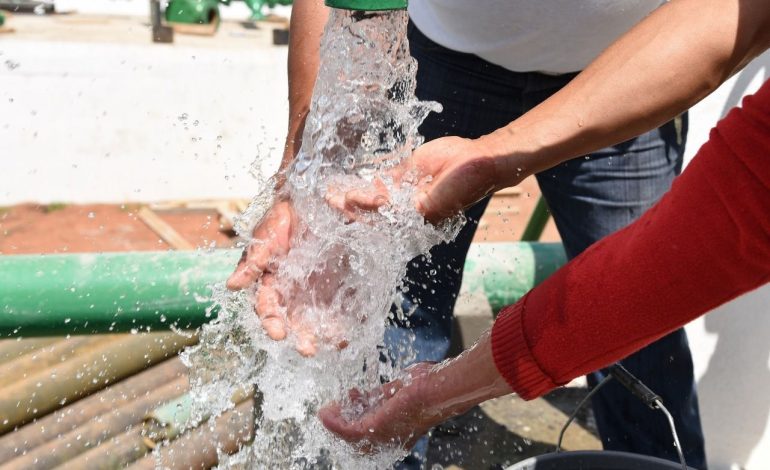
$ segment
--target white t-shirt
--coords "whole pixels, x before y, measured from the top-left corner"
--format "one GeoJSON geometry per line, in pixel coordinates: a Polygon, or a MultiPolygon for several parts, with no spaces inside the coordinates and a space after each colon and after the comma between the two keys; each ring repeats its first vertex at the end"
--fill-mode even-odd
{"type": "Polygon", "coordinates": [[[617,38],[666,1],[664,0],[409,0],[409,13],[414,23],[428,38],[449,49],[474,54],[490,62],[514,71],[523,72],[537,71],[553,74],[575,72],[583,69],[617,38]]]}

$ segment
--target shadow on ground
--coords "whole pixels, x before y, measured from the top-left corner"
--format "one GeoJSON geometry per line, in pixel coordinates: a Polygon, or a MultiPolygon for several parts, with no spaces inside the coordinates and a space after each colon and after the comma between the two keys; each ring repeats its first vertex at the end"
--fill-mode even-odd
{"type": "MultiPolygon", "coordinates": [[[[527,458],[553,451],[561,428],[577,404],[588,391],[582,388],[563,388],[555,391],[543,398],[527,402],[515,397],[505,397],[490,401],[462,416],[456,418],[435,429],[431,437],[427,468],[469,469],[502,469],[527,458]]],[[[590,407],[580,413],[565,435],[564,448],[568,450],[589,449],[599,449],[600,444],[596,434],[590,407]]]]}

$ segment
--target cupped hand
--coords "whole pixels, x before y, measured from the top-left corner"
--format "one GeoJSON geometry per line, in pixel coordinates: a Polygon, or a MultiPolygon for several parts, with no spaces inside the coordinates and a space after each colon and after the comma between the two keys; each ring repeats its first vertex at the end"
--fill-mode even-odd
{"type": "MultiPolygon", "coordinates": [[[[415,207],[428,220],[435,223],[453,215],[472,205],[501,187],[496,163],[484,141],[480,139],[468,139],[451,136],[437,139],[422,145],[414,151],[410,158],[389,172],[389,177],[397,184],[408,182],[416,186],[415,207]]],[[[370,187],[340,193],[332,190],[326,200],[350,219],[354,219],[359,211],[373,211],[389,202],[390,196],[387,186],[380,180],[376,180],[370,187]]]]}
{"type": "Polygon", "coordinates": [[[350,404],[331,403],[319,410],[319,417],[326,428],[336,435],[352,444],[362,453],[372,453],[383,447],[399,446],[405,449],[410,449],[418,439],[433,427],[450,417],[431,404],[431,372],[435,363],[419,363],[406,370],[406,376],[383,385],[372,391],[364,392],[354,389],[349,392],[350,404]]]}
{"type": "Polygon", "coordinates": [[[227,281],[227,288],[231,290],[240,290],[256,285],[255,298],[255,311],[260,318],[262,327],[270,338],[277,341],[284,340],[291,330],[296,334],[296,348],[303,356],[313,356],[317,350],[317,338],[313,331],[302,320],[301,316],[293,309],[289,308],[277,287],[276,271],[290,250],[292,241],[298,226],[298,222],[291,201],[283,200],[274,204],[253,232],[252,240],[246,248],[236,268],[227,281]]]}
{"type": "Polygon", "coordinates": [[[331,403],[319,410],[319,416],[325,427],[363,452],[376,452],[380,447],[399,445],[406,449],[410,449],[420,437],[433,427],[451,417],[465,412],[474,406],[487,400],[509,394],[512,389],[496,368],[492,353],[491,334],[489,330],[470,348],[458,356],[438,364],[430,363],[419,363],[405,370],[405,377],[388,383],[368,393],[362,393],[357,390],[350,391],[350,404],[331,403]]]}

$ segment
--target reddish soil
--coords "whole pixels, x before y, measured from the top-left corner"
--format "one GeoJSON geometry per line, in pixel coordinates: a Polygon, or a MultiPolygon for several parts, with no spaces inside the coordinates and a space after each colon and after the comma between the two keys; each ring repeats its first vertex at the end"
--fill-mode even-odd
{"type": "MultiPolygon", "coordinates": [[[[0,209],[0,254],[88,252],[144,250],[166,250],[172,248],[136,216],[140,205],[50,205],[46,206],[27,204],[0,209]]],[[[176,211],[155,211],[158,215],[193,245],[202,246],[215,242],[218,247],[229,247],[234,243],[229,235],[220,231],[217,212],[213,210],[180,210],[176,211]]]]}
{"type": "MultiPolygon", "coordinates": [[[[67,205],[57,204],[45,205],[26,204],[0,209],[0,254],[15,254],[152,250],[166,250],[172,248],[136,216],[137,212],[142,206],[134,204],[118,205],[67,205]]],[[[492,199],[475,237],[476,242],[514,241],[519,239],[539,195],[535,180],[530,178],[526,180],[515,190],[505,191],[492,199]]],[[[221,230],[216,210],[180,210],[154,211],[188,241],[196,246],[208,246],[213,242],[218,247],[230,247],[235,241],[231,234],[221,230]]],[[[546,241],[558,241],[559,237],[550,221],[541,240],[546,241]]]]}

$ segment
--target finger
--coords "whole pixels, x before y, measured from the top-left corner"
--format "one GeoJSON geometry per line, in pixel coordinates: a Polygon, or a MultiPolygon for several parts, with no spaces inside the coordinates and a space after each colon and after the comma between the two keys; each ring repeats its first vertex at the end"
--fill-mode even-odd
{"type": "Polygon", "coordinates": [[[357,388],[353,388],[348,391],[348,397],[351,402],[352,403],[356,403],[363,400],[364,399],[366,395],[358,389],[357,388]]]}
{"type": "Polygon", "coordinates": [[[433,191],[421,191],[416,194],[414,198],[414,202],[416,210],[423,215],[425,219],[434,224],[442,220],[458,213],[463,207],[452,202],[448,203],[441,200],[440,196],[433,191]],[[439,200],[437,202],[437,196],[439,196],[439,200]]]}
{"type": "Polygon", "coordinates": [[[375,189],[356,189],[346,193],[345,198],[344,207],[347,212],[355,212],[356,210],[372,212],[376,211],[381,207],[389,203],[389,193],[375,189]]]}
{"type": "Polygon", "coordinates": [[[269,270],[270,265],[276,258],[284,256],[288,253],[293,223],[292,210],[287,202],[281,202],[272,208],[263,221],[254,229],[252,242],[246,248],[234,272],[228,279],[226,284],[229,290],[238,290],[248,287],[258,280],[264,271],[269,270]]]}
{"type": "Polygon", "coordinates": [[[233,290],[238,290],[243,289],[251,285],[258,280],[267,267],[272,256],[271,249],[269,242],[264,240],[255,240],[245,248],[241,258],[235,270],[228,279],[226,284],[228,289],[233,290]]]}
{"type": "Polygon", "coordinates": [[[351,442],[357,442],[363,439],[366,435],[361,430],[360,423],[355,421],[351,422],[345,420],[342,416],[342,406],[335,402],[320,409],[318,415],[323,425],[331,432],[344,440],[351,442]]]}
{"type": "Polygon", "coordinates": [[[328,205],[342,214],[346,223],[350,223],[356,221],[356,214],[348,208],[345,202],[345,193],[336,189],[330,189],[327,192],[325,199],[328,205]]]}
{"type": "Polygon", "coordinates": [[[255,308],[257,313],[261,320],[262,327],[270,338],[277,341],[285,339],[287,335],[285,319],[283,313],[285,310],[282,297],[275,287],[275,281],[273,275],[267,275],[264,276],[256,294],[256,303],[255,308]]]}
{"type": "Polygon", "coordinates": [[[312,357],[316,355],[317,351],[317,338],[315,334],[309,331],[305,330],[299,330],[297,334],[296,350],[304,357],[312,357]]]}

